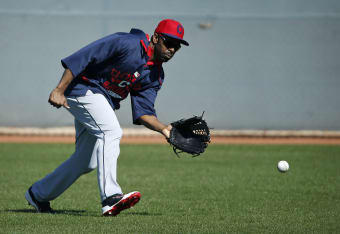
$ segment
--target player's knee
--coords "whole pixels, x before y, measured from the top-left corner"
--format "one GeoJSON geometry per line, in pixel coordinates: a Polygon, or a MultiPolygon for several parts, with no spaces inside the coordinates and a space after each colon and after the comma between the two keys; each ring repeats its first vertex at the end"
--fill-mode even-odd
{"type": "Polygon", "coordinates": [[[89,167],[85,169],[84,170],[82,174],[86,174],[94,170],[96,168],[91,168],[89,167]]]}
{"type": "Polygon", "coordinates": [[[114,127],[116,128],[112,128],[105,131],[104,134],[106,138],[115,139],[121,139],[123,134],[123,132],[121,128],[119,127],[114,127]]]}

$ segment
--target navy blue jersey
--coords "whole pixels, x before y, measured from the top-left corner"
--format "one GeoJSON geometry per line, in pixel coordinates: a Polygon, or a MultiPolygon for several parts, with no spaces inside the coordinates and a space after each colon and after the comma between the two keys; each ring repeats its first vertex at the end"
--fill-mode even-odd
{"type": "Polygon", "coordinates": [[[89,89],[94,93],[102,93],[108,100],[114,109],[119,109],[119,102],[124,99],[130,94],[131,100],[133,118],[133,122],[138,125],[137,119],[143,115],[156,115],[154,105],[158,90],[161,88],[164,78],[164,72],[161,64],[152,64],[148,63],[149,57],[147,53],[149,42],[147,36],[143,31],[137,29],[133,29],[128,33],[117,33],[107,36],[88,45],[71,55],[65,58],[61,61],[64,68],[69,68],[75,78],[65,92],[65,96],[84,96],[89,89]]]}

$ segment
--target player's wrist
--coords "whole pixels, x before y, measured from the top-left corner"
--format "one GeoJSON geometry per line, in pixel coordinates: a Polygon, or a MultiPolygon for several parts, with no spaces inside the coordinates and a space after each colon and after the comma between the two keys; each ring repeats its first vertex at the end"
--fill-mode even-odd
{"type": "Polygon", "coordinates": [[[63,95],[65,90],[60,87],[56,87],[53,91],[53,92],[63,95]]]}
{"type": "Polygon", "coordinates": [[[55,88],[61,92],[63,92],[67,89],[68,85],[64,84],[61,84],[59,85],[55,88]]]}
{"type": "Polygon", "coordinates": [[[161,132],[166,138],[169,138],[170,136],[170,129],[169,131],[168,127],[166,127],[162,129],[161,132]]]}

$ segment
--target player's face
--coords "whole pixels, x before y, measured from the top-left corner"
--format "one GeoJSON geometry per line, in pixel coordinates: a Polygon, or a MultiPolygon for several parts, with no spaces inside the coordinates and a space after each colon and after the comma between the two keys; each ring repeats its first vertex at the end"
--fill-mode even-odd
{"type": "Polygon", "coordinates": [[[170,60],[174,55],[181,47],[180,43],[177,40],[169,38],[164,35],[158,34],[158,40],[156,44],[155,45],[155,59],[158,61],[162,62],[166,62],[170,60]]]}

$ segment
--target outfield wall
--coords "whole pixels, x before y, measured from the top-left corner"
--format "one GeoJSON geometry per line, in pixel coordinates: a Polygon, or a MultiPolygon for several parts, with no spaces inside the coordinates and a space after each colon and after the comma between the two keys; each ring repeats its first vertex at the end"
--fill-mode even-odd
{"type": "MultiPolygon", "coordinates": [[[[0,126],[32,127],[51,127],[72,125],[73,120],[66,110],[53,108],[47,104],[49,93],[56,85],[63,71],[59,60],[96,39],[117,31],[127,31],[134,27],[140,28],[151,34],[159,19],[165,18],[175,18],[181,21],[185,27],[185,37],[190,43],[190,47],[181,49],[174,60],[165,65],[166,79],[156,103],[158,117],[166,123],[182,118],[200,114],[205,110],[205,117],[214,129],[245,130],[250,129],[261,130],[340,130],[340,1],[332,0],[247,0],[243,1],[231,0],[201,1],[197,0],[181,1],[129,1],[51,0],[15,1],[5,0],[0,2],[0,66],[1,70],[0,101],[0,126]]],[[[130,100],[125,100],[117,114],[123,128],[132,128],[130,100]]]]}
{"type": "MultiPolygon", "coordinates": [[[[266,138],[335,138],[340,139],[340,131],[301,130],[223,130],[211,129],[211,135],[214,137],[243,137],[266,138]]],[[[65,136],[75,136],[75,131],[74,127],[53,127],[47,128],[27,127],[23,128],[13,127],[0,127],[0,136],[65,136]]],[[[123,133],[124,137],[147,137],[160,136],[160,134],[154,131],[144,128],[137,129],[135,128],[123,128],[123,133]]]]}

